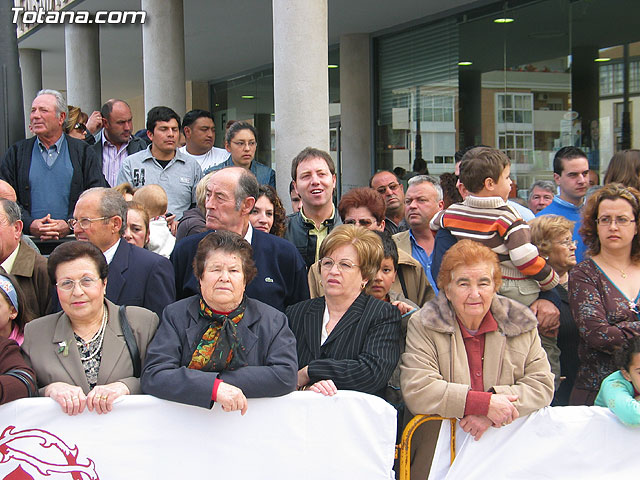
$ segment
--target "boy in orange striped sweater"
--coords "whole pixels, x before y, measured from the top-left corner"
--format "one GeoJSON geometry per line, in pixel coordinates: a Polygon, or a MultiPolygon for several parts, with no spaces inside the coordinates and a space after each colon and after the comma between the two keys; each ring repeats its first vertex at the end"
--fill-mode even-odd
{"type": "Polygon", "coordinates": [[[545,259],[539,256],[537,248],[530,242],[530,232],[527,224],[516,211],[506,203],[511,187],[509,158],[501,151],[487,147],[477,147],[466,153],[460,164],[460,181],[470,193],[462,203],[458,203],[435,215],[431,222],[431,229],[447,228],[458,240],[466,238],[477,241],[492,249],[499,257],[503,278],[503,285],[499,293],[529,306],[537,297],[540,290],[550,290],[558,284],[558,276],[545,259]]]}

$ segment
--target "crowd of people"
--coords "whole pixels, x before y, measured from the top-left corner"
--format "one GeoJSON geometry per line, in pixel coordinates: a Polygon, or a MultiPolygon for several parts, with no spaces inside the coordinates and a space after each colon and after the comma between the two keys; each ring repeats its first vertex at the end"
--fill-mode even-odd
{"type": "MultiPolygon", "coordinates": [[[[194,109],[183,118],[166,106],[153,107],[146,116],[146,140],[132,135],[132,113],[125,101],[112,99],[90,117],[66,103],[59,91],[42,90],[33,102],[29,123],[34,136],[9,147],[0,165],[0,402],[38,395],[52,397],[69,416],[86,410],[108,413],[120,396],[144,393],[205,408],[219,403],[224,411],[247,412],[249,398],[281,396],[296,390],[331,396],[344,389],[381,396],[398,410],[399,430],[415,414],[432,414],[459,418],[461,427],[478,441],[488,428],[498,428],[547,405],[597,405],[610,407],[626,425],[640,425],[640,239],[640,151],[617,152],[601,185],[591,185],[587,156],[577,147],[564,147],[554,155],[554,182],[542,179],[531,185],[528,208],[513,202],[509,158],[497,149],[481,145],[456,153],[455,171],[438,178],[419,171],[406,181],[387,169],[373,174],[368,187],[351,189],[335,205],[336,169],[329,153],[308,146],[292,160],[290,192],[294,212],[287,215],[275,187],[275,171],[256,160],[257,132],[249,122],[234,122],[226,127],[224,149],[214,147],[215,127],[211,113],[194,109]],[[60,242],[46,259],[33,242],[60,242]],[[181,132],[187,144],[178,145],[181,132]]],[[[413,439],[412,472],[421,479],[429,469],[439,426],[432,423],[420,428],[413,439]]]]}

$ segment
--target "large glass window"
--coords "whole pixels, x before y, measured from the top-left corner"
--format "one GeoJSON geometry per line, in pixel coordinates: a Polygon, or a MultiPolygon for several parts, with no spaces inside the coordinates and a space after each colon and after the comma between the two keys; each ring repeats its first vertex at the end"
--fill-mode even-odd
{"type": "Polygon", "coordinates": [[[633,20],[640,14],[640,2],[633,0],[541,0],[537,1],[511,1],[470,10],[448,19],[375,38],[376,66],[376,168],[411,168],[415,158],[424,157],[431,174],[453,170],[450,160],[454,152],[472,145],[485,144],[503,149],[512,160],[512,175],[517,185],[517,194],[525,199],[532,182],[552,178],[552,159],[557,149],[570,144],[586,151],[592,169],[603,174],[613,153],[618,149],[640,147],[640,70],[640,35],[633,20]],[[615,28],[604,28],[603,19],[615,28]]]}

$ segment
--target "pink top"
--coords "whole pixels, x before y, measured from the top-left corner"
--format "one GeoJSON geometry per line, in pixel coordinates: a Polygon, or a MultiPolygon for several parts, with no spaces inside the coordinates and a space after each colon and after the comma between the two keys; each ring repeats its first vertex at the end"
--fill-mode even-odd
{"type": "Polygon", "coordinates": [[[9,339],[11,339],[15,341],[20,345],[22,344],[24,339],[24,334],[20,333],[18,328],[16,324],[13,329],[9,336],[9,339]]]}

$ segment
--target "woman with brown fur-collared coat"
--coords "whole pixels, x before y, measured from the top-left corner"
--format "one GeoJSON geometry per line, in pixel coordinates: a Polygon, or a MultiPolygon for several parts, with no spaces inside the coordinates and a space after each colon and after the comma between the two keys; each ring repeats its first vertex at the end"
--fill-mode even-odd
{"type": "MultiPolygon", "coordinates": [[[[440,294],[412,316],[408,326],[406,347],[401,366],[401,388],[406,405],[413,414],[431,414],[460,418],[460,426],[478,440],[489,427],[498,428],[549,404],[553,395],[553,376],[537,332],[537,321],[531,310],[519,303],[496,294],[501,282],[501,275],[496,255],[487,248],[470,240],[462,240],[452,247],[444,257],[438,279],[440,294]]],[[[428,471],[438,435],[439,422],[429,422],[417,432],[413,442],[415,450],[412,454],[412,477],[423,478],[428,471]]]]}

